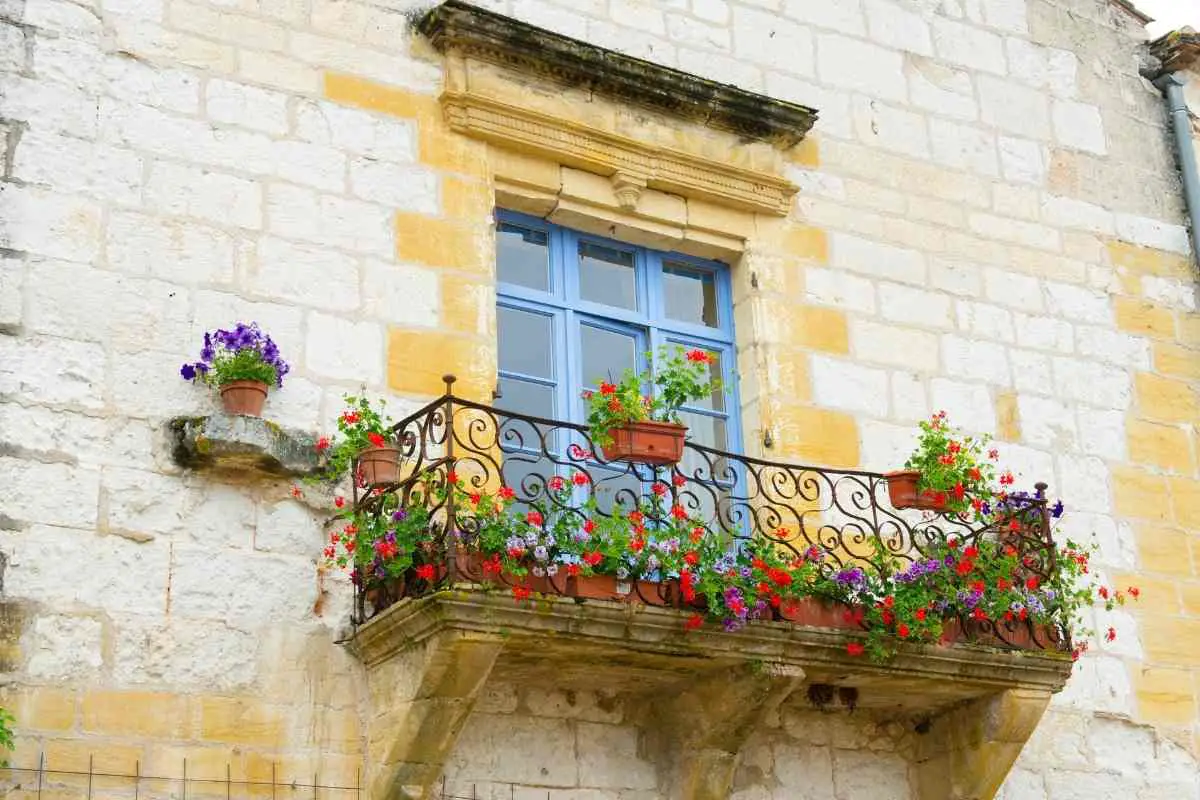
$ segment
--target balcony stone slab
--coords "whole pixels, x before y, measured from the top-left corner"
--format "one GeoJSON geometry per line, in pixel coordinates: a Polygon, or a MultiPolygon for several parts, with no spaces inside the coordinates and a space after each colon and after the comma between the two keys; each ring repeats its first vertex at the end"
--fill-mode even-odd
{"type": "Polygon", "coordinates": [[[1072,669],[1070,658],[1058,652],[1004,650],[969,644],[947,646],[905,645],[890,664],[880,665],[846,654],[846,643],[860,639],[855,632],[759,622],[731,634],[711,625],[690,633],[683,628],[685,612],[635,604],[551,597],[517,605],[510,595],[460,585],[428,596],[399,602],[357,629],[348,644],[369,668],[374,714],[369,732],[373,799],[428,797],[481,690],[491,675],[565,689],[607,690],[647,695],[641,726],[654,754],[662,797],[710,800],[727,797],[743,744],[765,716],[803,686],[816,684],[857,690],[857,705],[917,722],[927,735],[917,755],[916,772],[922,798],[954,800],[992,797],[1054,694],[1062,688],[1072,669]]]}

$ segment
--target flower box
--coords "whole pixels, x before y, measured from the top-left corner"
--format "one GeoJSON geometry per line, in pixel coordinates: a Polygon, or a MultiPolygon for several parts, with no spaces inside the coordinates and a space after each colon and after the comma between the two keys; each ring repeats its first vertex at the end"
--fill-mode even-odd
{"type": "Polygon", "coordinates": [[[887,473],[884,477],[887,481],[889,497],[894,508],[902,510],[907,509],[913,509],[944,512],[948,509],[944,496],[940,504],[934,493],[927,490],[922,492],[918,488],[921,478],[921,472],[913,470],[906,470],[887,473]]]}
{"type": "Polygon", "coordinates": [[[611,443],[601,447],[604,458],[609,461],[623,461],[658,466],[678,463],[682,457],[687,427],[673,423],[647,421],[630,423],[610,430],[611,443]]]}
{"type": "Polygon", "coordinates": [[[678,589],[678,581],[672,580],[661,582],[628,579],[622,580],[610,575],[593,575],[567,577],[564,595],[583,600],[591,599],[606,600],[621,602],[638,602],[653,606],[673,606],[678,604],[680,596],[678,589]]]}
{"type": "Polygon", "coordinates": [[[945,619],[940,644],[947,646],[959,642],[967,642],[1005,649],[1030,650],[1042,650],[1058,640],[1053,626],[1045,624],[1030,624],[1023,622],[1014,623],[1011,629],[1003,623],[995,623],[997,628],[985,628],[976,622],[969,620],[965,623],[957,617],[945,619]]]}
{"type": "Polygon", "coordinates": [[[849,607],[843,603],[832,602],[813,597],[804,597],[797,600],[784,600],[777,611],[781,618],[799,625],[814,627],[847,630],[862,630],[849,607]]]}

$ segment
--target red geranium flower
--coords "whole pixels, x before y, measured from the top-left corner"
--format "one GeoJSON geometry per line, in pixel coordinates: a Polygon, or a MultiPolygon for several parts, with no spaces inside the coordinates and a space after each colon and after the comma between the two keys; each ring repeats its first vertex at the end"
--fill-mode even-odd
{"type": "Polygon", "coordinates": [[[883,603],[885,607],[890,608],[894,607],[895,602],[894,597],[889,595],[884,599],[883,603]]]}
{"type": "Polygon", "coordinates": [[[343,508],[345,504],[345,498],[339,495],[334,497],[334,503],[335,507],[339,508],[343,508]]]}
{"type": "Polygon", "coordinates": [[[1136,599],[1140,596],[1140,589],[1137,587],[1128,587],[1127,591],[1129,595],[1136,599]]]}
{"type": "Polygon", "coordinates": [[[589,534],[593,533],[596,527],[594,520],[588,519],[583,524],[582,528],[584,532],[589,534]]]}
{"type": "Polygon", "coordinates": [[[585,553],[582,557],[583,561],[590,566],[595,567],[601,563],[603,559],[602,553],[598,551],[596,551],[589,553],[585,553]]]}
{"type": "Polygon", "coordinates": [[[863,655],[865,651],[865,647],[861,643],[851,642],[846,645],[846,650],[849,655],[854,657],[858,657],[863,655]]]}
{"type": "Polygon", "coordinates": [[[291,490],[291,495],[295,498],[303,498],[303,493],[299,487],[293,486],[291,490]]]}
{"type": "Polygon", "coordinates": [[[477,505],[481,502],[482,498],[481,494],[477,493],[472,493],[469,497],[471,504],[477,505]]]}
{"type": "Polygon", "coordinates": [[[674,505],[671,510],[672,516],[679,520],[685,520],[688,516],[687,511],[680,505],[674,505]]]}
{"type": "Polygon", "coordinates": [[[910,630],[907,624],[901,623],[897,628],[898,635],[902,638],[909,638],[910,630]]]}
{"type": "Polygon", "coordinates": [[[965,558],[972,559],[977,558],[979,554],[978,548],[974,545],[970,545],[964,549],[963,554],[965,558]]]}
{"type": "Polygon", "coordinates": [[[687,480],[684,476],[679,474],[675,474],[672,478],[672,483],[677,487],[682,487],[686,484],[687,480]]]}
{"type": "Polygon", "coordinates": [[[314,447],[319,451],[327,450],[331,445],[330,438],[322,436],[318,439],[314,447]]]}
{"type": "Polygon", "coordinates": [[[987,619],[987,615],[982,608],[976,607],[972,612],[971,616],[975,619],[981,621],[987,619]]]}
{"type": "Polygon", "coordinates": [[[446,473],[446,479],[447,483],[452,485],[457,484],[458,480],[458,476],[454,470],[451,470],[446,473]]]}
{"type": "Polygon", "coordinates": [[[699,629],[703,624],[703,618],[700,614],[696,613],[688,618],[685,623],[685,629],[689,631],[699,629]]]}
{"type": "Polygon", "coordinates": [[[615,394],[616,390],[616,385],[606,382],[602,382],[600,386],[600,393],[607,396],[615,394]]]}
{"type": "Polygon", "coordinates": [[[525,586],[513,586],[512,591],[514,598],[517,602],[523,601],[529,599],[532,593],[531,589],[525,586]]]}
{"type": "Polygon", "coordinates": [[[432,580],[436,571],[432,564],[424,564],[417,567],[415,572],[416,572],[417,577],[423,580],[432,580]]]}
{"type": "Polygon", "coordinates": [[[367,435],[368,440],[374,447],[381,448],[386,445],[386,439],[381,434],[374,432],[369,432],[367,435]]]}
{"type": "Polygon", "coordinates": [[[655,495],[660,497],[665,495],[668,491],[668,487],[664,483],[660,482],[655,482],[652,486],[652,490],[655,495]]]}
{"type": "Polygon", "coordinates": [[[697,543],[701,541],[706,531],[702,526],[696,526],[691,531],[690,538],[693,543],[697,543]]]}
{"type": "Polygon", "coordinates": [[[1026,588],[1031,591],[1036,590],[1039,586],[1040,582],[1037,576],[1030,576],[1026,581],[1026,588]]]}
{"type": "Polygon", "coordinates": [[[578,576],[580,569],[579,564],[568,564],[565,568],[567,575],[573,577],[578,576]]]}
{"type": "Polygon", "coordinates": [[[917,609],[914,616],[919,621],[925,621],[927,614],[926,609],[922,608],[921,609],[917,609]]]}
{"type": "Polygon", "coordinates": [[[701,363],[707,363],[711,360],[709,354],[705,351],[699,349],[695,349],[687,352],[686,357],[689,361],[701,363]]]}
{"type": "Polygon", "coordinates": [[[643,514],[639,511],[635,510],[629,514],[629,519],[631,523],[635,524],[639,524],[643,523],[644,519],[643,514]]]}
{"type": "Polygon", "coordinates": [[[530,525],[539,526],[543,524],[543,517],[541,513],[535,510],[530,510],[526,516],[526,520],[530,525]]]}
{"type": "Polygon", "coordinates": [[[355,411],[345,411],[341,417],[341,421],[347,424],[356,424],[359,420],[359,414],[355,411]]]}
{"type": "Polygon", "coordinates": [[[589,483],[589,478],[584,472],[575,472],[572,476],[573,483],[578,486],[582,486],[589,483]]]}
{"type": "Polygon", "coordinates": [[[684,556],[684,561],[689,565],[694,566],[698,563],[699,559],[698,554],[694,551],[688,551],[684,556]]]}
{"type": "Polygon", "coordinates": [[[1114,641],[1116,637],[1116,633],[1115,628],[1109,627],[1105,635],[1105,640],[1110,642],[1114,641]]]}
{"type": "Polygon", "coordinates": [[[507,486],[503,486],[498,491],[498,497],[504,500],[512,500],[515,496],[514,490],[507,486]]]}

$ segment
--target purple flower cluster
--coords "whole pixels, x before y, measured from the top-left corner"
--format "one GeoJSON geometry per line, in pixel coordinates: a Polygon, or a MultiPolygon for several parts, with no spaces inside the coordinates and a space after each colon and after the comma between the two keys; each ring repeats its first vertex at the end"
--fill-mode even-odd
{"type": "Polygon", "coordinates": [[[835,575],[834,579],[836,583],[847,588],[858,591],[864,589],[866,582],[866,576],[864,571],[858,567],[854,567],[849,569],[844,569],[840,571],[835,575]]]}
{"type": "Polygon", "coordinates": [[[199,361],[182,365],[180,372],[183,379],[190,381],[206,378],[211,370],[236,357],[244,359],[248,356],[253,360],[273,368],[277,387],[281,387],[284,376],[290,371],[290,367],[282,358],[278,347],[271,337],[261,331],[256,322],[246,323],[239,322],[232,330],[219,329],[214,332],[205,332],[199,361]]]}
{"type": "Polygon", "coordinates": [[[928,559],[917,561],[912,564],[903,572],[895,576],[896,583],[910,583],[915,581],[921,577],[938,572],[943,566],[943,562],[939,559],[928,559]]]}

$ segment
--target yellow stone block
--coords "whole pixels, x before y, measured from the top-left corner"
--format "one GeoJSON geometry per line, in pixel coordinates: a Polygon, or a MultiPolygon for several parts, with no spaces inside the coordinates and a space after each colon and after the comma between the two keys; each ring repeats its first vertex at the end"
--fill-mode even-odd
{"type": "Polygon", "coordinates": [[[475,180],[467,180],[447,175],[442,181],[442,208],[444,216],[449,219],[464,220],[473,225],[487,224],[494,205],[494,195],[487,183],[475,180]]]}
{"type": "Polygon", "coordinates": [[[1010,442],[1018,442],[1021,437],[1021,431],[1018,402],[1016,393],[999,393],[996,402],[997,428],[997,436],[1000,440],[1010,442]]]}
{"type": "Polygon", "coordinates": [[[446,374],[454,374],[457,379],[454,388],[455,395],[478,401],[490,402],[497,378],[495,342],[451,333],[413,331],[395,328],[389,332],[388,355],[388,382],[390,388],[400,393],[428,397],[442,395],[445,389],[442,377],[446,374]]]}
{"type": "Polygon", "coordinates": [[[77,716],[77,694],[70,690],[51,687],[28,687],[18,696],[9,701],[12,712],[18,721],[21,729],[32,731],[66,731],[74,728],[77,716]]]}
{"type": "Polygon", "coordinates": [[[1112,265],[1116,267],[1123,267],[1135,272],[1162,276],[1187,277],[1192,273],[1189,258],[1178,254],[1142,247],[1119,241],[1109,241],[1106,246],[1112,265]]]}
{"type": "Polygon", "coordinates": [[[1194,618],[1147,617],[1141,619],[1140,629],[1142,645],[1148,661],[1156,662],[1165,665],[1200,667],[1200,619],[1194,618]]]}
{"type": "Polygon", "coordinates": [[[848,326],[845,314],[839,310],[812,306],[789,306],[785,319],[789,325],[791,340],[787,344],[812,350],[837,354],[849,354],[848,326]]]}
{"type": "Polygon", "coordinates": [[[178,776],[182,774],[184,761],[186,758],[188,778],[225,781],[228,768],[231,781],[245,780],[241,754],[225,744],[215,744],[209,746],[159,745],[149,748],[141,768],[144,774],[163,776],[178,776]]]}
{"type": "Polygon", "coordinates": [[[451,273],[442,273],[440,280],[442,329],[473,335],[494,336],[496,298],[494,284],[476,281],[451,273]]]}
{"type": "Polygon", "coordinates": [[[481,226],[472,226],[458,221],[438,219],[414,213],[398,212],[395,217],[396,253],[397,260],[466,271],[490,277],[494,272],[492,261],[492,248],[481,226]]]}
{"type": "Polygon", "coordinates": [[[441,118],[441,110],[437,98],[433,95],[417,93],[379,83],[362,77],[334,72],[325,72],[324,77],[325,98],[338,103],[398,117],[432,120],[441,118]]]}
{"type": "Polygon", "coordinates": [[[819,141],[814,136],[810,135],[786,153],[787,157],[790,162],[799,166],[816,167],[820,165],[820,148],[819,141]]]}
{"type": "Polygon", "coordinates": [[[1172,477],[1168,479],[1175,521],[1182,527],[1194,530],[1200,530],[1200,481],[1187,478],[1172,477]]]}
{"type": "Polygon", "coordinates": [[[1178,327],[1178,342],[1183,345],[1195,349],[1200,349],[1200,315],[1192,313],[1190,314],[1180,314],[1177,321],[1178,327]]]}
{"type": "Polygon", "coordinates": [[[1193,473],[1195,469],[1195,462],[1192,454],[1190,437],[1187,431],[1176,426],[1134,420],[1129,422],[1127,428],[1127,436],[1130,458],[1133,462],[1157,467],[1163,470],[1179,473],[1193,473]]]}
{"type": "Polygon", "coordinates": [[[1171,514],[1167,482],[1165,478],[1137,468],[1123,467],[1119,466],[1112,469],[1113,489],[1117,514],[1126,517],[1169,521],[1171,514]]]}
{"type": "Polygon", "coordinates": [[[783,243],[783,249],[789,255],[794,257],[817,262],[822,264],[828,262],[828,241],[826,233],[818,228],[807,226],[793,226],[786,231],[783,243]]]}
{"type": "Polygon", "coordinates": [[[1200,617],[1200,582],[1185,582],[1179,584],[1179,593],[1180,601],[1184,614],[1195,617],[1200,617]]]}
{"type": "Polygon", "coordinates": [[[205,697],[200,699],[200,729],[198,739],[259,747],[278,747],[284,744],[289,734],[285,707],[267,705],[252,697],[205,697]]]}
{"type": "Polygon", "coordinates": [[[696,198],[688,198],[687,203],[687,224],[689,228],[698,228],[719,233],[737,239],[747,239],[753,236],[755,231],[755,216],[749,212],[730,208],[696,198]]]}
{"type": "Polygon", "coordinates": [[[1132,680],[1138,703],[1138,719],[1144,722],[1167,725],[1190,724],[1196,717],[1196,699],[1192,671],[1160,667],[1143,667],[1132,671],[1132,680]]]}
{"type": "Polygon", "coordinates": [[[1137,587],[1141,593],[1136,601],[1127,601],[1126,609],[1133,613],[1147,615],[1179,616],[1181,608],[1178,587],[1178,579],[1174,577],[1153,577],[1138,573],[1117,573],[1110,576],[1110,582],[1113,587],[1124,592],[1130,587],[1137,587]]]}
{"type": "Polygon", "coordinates": [[[1200,406],[1195,389],[1187,383],[1179,380],[1162,377],[1148,373],[1138,373],[1135,377],[1135,384],[1137,404],[1141,416],[1145,419],[1168,423],[1200,424],[1200,406]]]}
{"type": "Polygon", "coordinates": [[[1200,352],[1167,342],[1154,342],[1152,351],[1154,370],[1163,375],[1195,381],[1200,381],[1200,352]]]}
{"type": "Polygon", "coordinates": [[[447,171],[483,178],[488,174],[487,147],[486,143],[468,138],[447,128],[439,118],[420,122],[418,134],[420,158],[422,164],[447,171]]]}
{"type": "Polygon", "coordinates": [[[1174,339],[1176,333],[1174,312],[1170,310],[1137,299],[1126,297],[1115,297],[1116,322],[1119,328],[1127,332],[1163,339],[1174,339]]]}
{"type": "Polygon", "coordinates": [[[798,461],[815,466],[826,466],[838,468],[856,468],[859,464],[860,455],[858,430],[854,417],[845,413],[802,406],[784,406],[775,410],[773,417],[776,441],[769,457],[798,461]]]}
{"type": "Polygon", "coordinates": [[[1136,535],[1136,543],[1141,567],[1144,571],[1191,577],[1192,573],[1188,535],[1181,530],[1155,525],[1139,525],[1135,527],[1136,535]]]}
{"type": "MultiPolygon", "coordinates": [[[[134,774],[139,760],[143,757],[143,751],[141,747],[129,745],[115,744],[107,740],[85,739],[50,739],[44,743],[45,765],[47,769],[66,771],[80,771],[87,772],[90,764],[93,771],[115,774],[134,774]]],[[[20,721],[17,722],[19,736],[20,721]]]]}
{"type": "Polygon", "coordinates": [[[560,191],[562,183],[562,171],[560,165],[550,160],[537,157],[503,148],[491,147],[488,156],[494,179],[508,184],[536,189],[554,195],[560,191]]]}
{"type": "Polygon", "coordinates": [[[179,738],[191,735],[190,698],[186,695],[152,692],[88,691],[82,697],[82,728],[85,732],[156,738],[179,738]]]}

